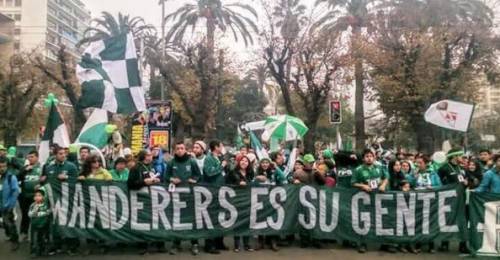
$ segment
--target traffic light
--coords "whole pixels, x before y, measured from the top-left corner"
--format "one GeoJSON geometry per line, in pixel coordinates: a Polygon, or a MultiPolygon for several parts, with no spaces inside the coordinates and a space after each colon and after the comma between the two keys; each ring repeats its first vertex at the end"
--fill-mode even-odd
{"type": "Polygon", "coordinates": [[[339,124],[342,122],[341,109],[341,105],[340,101],[330,101],[330,122],[334,124],[339,124]]]}

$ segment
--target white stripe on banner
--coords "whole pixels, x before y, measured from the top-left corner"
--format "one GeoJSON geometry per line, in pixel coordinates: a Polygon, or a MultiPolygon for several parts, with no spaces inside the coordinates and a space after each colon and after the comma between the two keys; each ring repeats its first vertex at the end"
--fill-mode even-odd
{"type": "Polygon", "coordinates": [[[104,94],[104,99],[102,107],[102,109],[109,111],[113,113],[116,113],[118,108],[117,99],[116,101],[114,86],[108,81],[103,81],[105,87],[104,94]]]}

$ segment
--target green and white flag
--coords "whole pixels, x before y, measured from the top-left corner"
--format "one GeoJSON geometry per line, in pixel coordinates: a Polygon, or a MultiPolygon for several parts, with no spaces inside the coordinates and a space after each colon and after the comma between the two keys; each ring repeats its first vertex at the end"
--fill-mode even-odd
{"type": "Polygon", "coordinates": [[[45,163],[50,155],[50,145],[56,144],[61,147],[65,148],[69,147],[70,143],[69,135],[65,124],[55,104],[51,104],[49,114],[47,121],[42,139],[40,143],[39,150],[39,156],[40,162],[45,163]]]}
{"type": "Polygon", "coordinates": [[[101,150],[108,142],[109,135],[106,131],[106,126],[108,123],[108,118],[107,111],[102,109],[95,109],[91,115],[88,119],[81,131],[77,139],[76,143],[86,143],[91,144],[95,146],[101,150]]]}
{"type": "Polygon", "coordinates": [[[255,134],[252,131],[249,132],[251,144],[252,147],[255,151],[256,157],[257,155],[258,160],[260,160],[264,158],[269,158],[269,156],[267,152],[262,146],[259,140],[255,134]]]}
{"type": "Polygon", "coordinates": [[[116,36],[103,40],[91,43],[84,53],[81,61],[77,66],[76,73],[82,88],[82,95],[79,101],[79,105],[84,108],[92,107],[104,109],[113,113],[128,114],[146,110],[144,91],[142,87],[139,69],[138,59],[133,37],[131,33],[116,36]]]}

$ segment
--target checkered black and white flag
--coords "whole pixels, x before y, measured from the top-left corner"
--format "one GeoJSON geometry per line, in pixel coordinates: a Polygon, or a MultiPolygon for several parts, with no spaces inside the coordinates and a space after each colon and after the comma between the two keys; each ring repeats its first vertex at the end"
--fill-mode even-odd
{"type": "Polygon", "coordinates": [[[144,91],[141,85],[141,80],[137,55],[133,37],[131,33],[116,36],[103,40],[92,43],[85,51],[80,62],[77,66],[76,73],[82,88],[82,94],[78,104],[84,108],[92,107],[104,109],[113,113],[127,114],[146,110],[144,91]]]}

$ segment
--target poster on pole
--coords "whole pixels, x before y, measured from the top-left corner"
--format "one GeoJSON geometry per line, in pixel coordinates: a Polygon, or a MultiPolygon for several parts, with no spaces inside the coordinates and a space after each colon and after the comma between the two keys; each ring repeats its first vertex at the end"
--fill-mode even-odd
{"type": "Polygon", "coordinates": [[[172,117],[172,106],[170,101],[147,101],[147,110],[141,113],[138,113],[133,117],[131,139],[131,148],[133,153],[136,154],[141,150],[151,148],[155,146],[159,146],[164,150],[170,152],[171,150],[172,117]]]}

